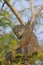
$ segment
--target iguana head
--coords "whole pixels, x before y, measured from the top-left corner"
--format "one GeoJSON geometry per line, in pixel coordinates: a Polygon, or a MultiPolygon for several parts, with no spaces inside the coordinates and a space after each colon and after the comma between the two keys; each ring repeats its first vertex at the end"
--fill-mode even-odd
{"type": "Polygon", "coordinates": [[[21,25],[16,25],[13,29],[13,31],[18,38],[19,39],[21,39],[25,29],[25,27],[21,25]]]}

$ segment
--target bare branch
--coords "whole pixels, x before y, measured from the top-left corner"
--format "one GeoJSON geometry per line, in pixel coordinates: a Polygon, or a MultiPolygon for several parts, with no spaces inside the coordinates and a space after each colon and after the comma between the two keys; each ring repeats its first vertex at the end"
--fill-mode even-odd
{"type": "Polygon", "coordinates": [[[31,20],[30,25],[34,26],[33,25],[33,24],[37,16],[39,15],[41,10],[43,9],[43,5],[41,6],[40,7],[37,13],[35,14],[34,12],[34,15],[31,20]]]}
{"type": "Polygon", "coordinates": [[[30,23],[30,24],[33,28],[33,24],[34,22],[36,17],[35,16],[34,8],[33,1],[34,0],[30,0],[30,4],[32,16],[30,23]]]}
{"type": "Polygon", "coordinates": [[[3,4],[2,3],[1,11],[2,11],[5,4],[5,0],[3,4]]]}
{"type": "Polygon", "coordinates": [[[34,15],[31,19],[30,24],[30,26],[35,27],[33,26],[36,18],[34,15]]]}
{"type": "MultiPolygon", "coordinates": [[[[30,10],[30,7],[26,8],[25,8],[17,12],[21,13],[27,10],[30,10]]],[[[36,8],[42,5],[37,5],[33,7],[36,8]]]]}
{"type": "Polygon", "coordinates": [[[37,13],[34,15],[38,16],[43,8],[43,4],[42,6],[39,7],[41,8],[39,8],[37,13]]]}
{"type": "Polygon", "coordinates": [[[5,2],[11,10],[16,16],[19,21],[22,25],[26,25],[25,24],[18,12],[11,4],[11,3],[6,0],[5,1],[5,2]]]}
{"type": "Polygon", "coordinates": [[[30,0],[30,5],[32,16],[34,16],[35,12],[34,14],[34,9],[33,0],[30,0]]]}

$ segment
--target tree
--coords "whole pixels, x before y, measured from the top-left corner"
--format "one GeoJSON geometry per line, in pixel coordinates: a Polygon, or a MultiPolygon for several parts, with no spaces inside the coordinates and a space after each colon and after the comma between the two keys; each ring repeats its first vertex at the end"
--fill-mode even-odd
{"type": "MultiPolygon", "coordinates": [[[[0,23],[3,31],[3,33],[1,34],[1,40],[3,40],[3,41],[1,41],[1,43],[3,46],[1,46],[1,53],[2,53],[1,56],[5,51],[6,53],[9,51],[9,48],[11,51],[12,47],[14,47],[15,44],[17,44],[17,40],[16,40],[17,39],[11,30],[10,34],[7,34],[5,33],[5,30],[7,27],[11,27],[12,28],[13,27],[13,23],[12,23],[11,18],[8,17],[12,16],[10,15],[10,12],[3,10],[3,8],[5,3],[8,5],[8,7],[11,9],[12,12],[14,13],[14,15],[16,15],[16,16],[19,21],[21,23],[22,26],[25,26],[26,24],[24,23],[24,21],[21,19],[21,17],[18,12],[15,8],[13,8],[13,6],[11,4],[8,0],[5,0],[3,5],[2,5],[1,11],[3,11],[1,12],[0,16],[2,16],[2,18],[0,18],[0,22],[2,22],[0,23]],[[4,48],[4,52],[3,52],[3,48],[4,48]],[[5,43],[3,44],[3,43],[5,43]],[[13,35],[14,35],[14,36],[13,35]],[[6,49],[6,50],[5,50],[6,49]]],[[[32,6],[30,7],[31,8],[32,16],[30,21],[30,27],[32,27],[32,30],[31,30],[31,28],[30,28],[30,31],[31,33],[30,33],[30,37],[32,33],[31,31],[33,31],[33,28],[34,26],[33,26],[34,25],[34,22],[36,18],[39,15],[40,11],[43,9],[43,5],[39,8],[38,12],[36,12],[36,13],[34,12],[34,5],[33,5],[33,1],[32,0],[30,0],[30,6],[32,6]]]]}

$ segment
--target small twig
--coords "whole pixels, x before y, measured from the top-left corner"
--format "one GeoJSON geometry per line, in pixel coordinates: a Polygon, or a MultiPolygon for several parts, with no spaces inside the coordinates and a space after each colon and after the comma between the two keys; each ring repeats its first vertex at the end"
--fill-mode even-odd
{"type": "Polygon", "coordinates": [[[42,4],[35,15],[38,16],[43,8],[43,6],[42,4]]]}
{"type": "Polygon", "coordinates": [[[2,3],[1,11],[2,11],[5,4],[5,0],[3,4],[2,3]]]}

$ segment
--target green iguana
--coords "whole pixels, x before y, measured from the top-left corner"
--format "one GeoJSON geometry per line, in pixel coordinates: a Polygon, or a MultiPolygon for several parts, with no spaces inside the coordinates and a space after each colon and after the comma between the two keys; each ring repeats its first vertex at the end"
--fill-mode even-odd
{"type": "Polygon", "coordinates": [[[18,53],[22,54],[22,55],[25,55],[28,54],[30,57],[32,54],[37,54],[38,50],[40,46],[39,47],[38,41],[36,36],[35,33],[33,33],[32,27],[28,26],[17,25],[17,26],[15,26],[15,28],[13,28],[14,33],[17,35],[18,39],[20,39],[19,44],[15,46],[14,46],[14,48],[12,49],[11,55],[10,52],[8,54],[6,54],[6,59],[7,61],[10,60],[11,64],[12,64],[12,61],[13,61],[11,58],[13,57],[14,60],[16,58],[16,55],[18,53]],[[15,50],[16,51],[16,54],[15,54],[15,52],[13,52],[15,50]],[[31,33],[32,33],[32,34],[31,33]],[[31,34],[31,35],[30,34],[31,34]]]}

